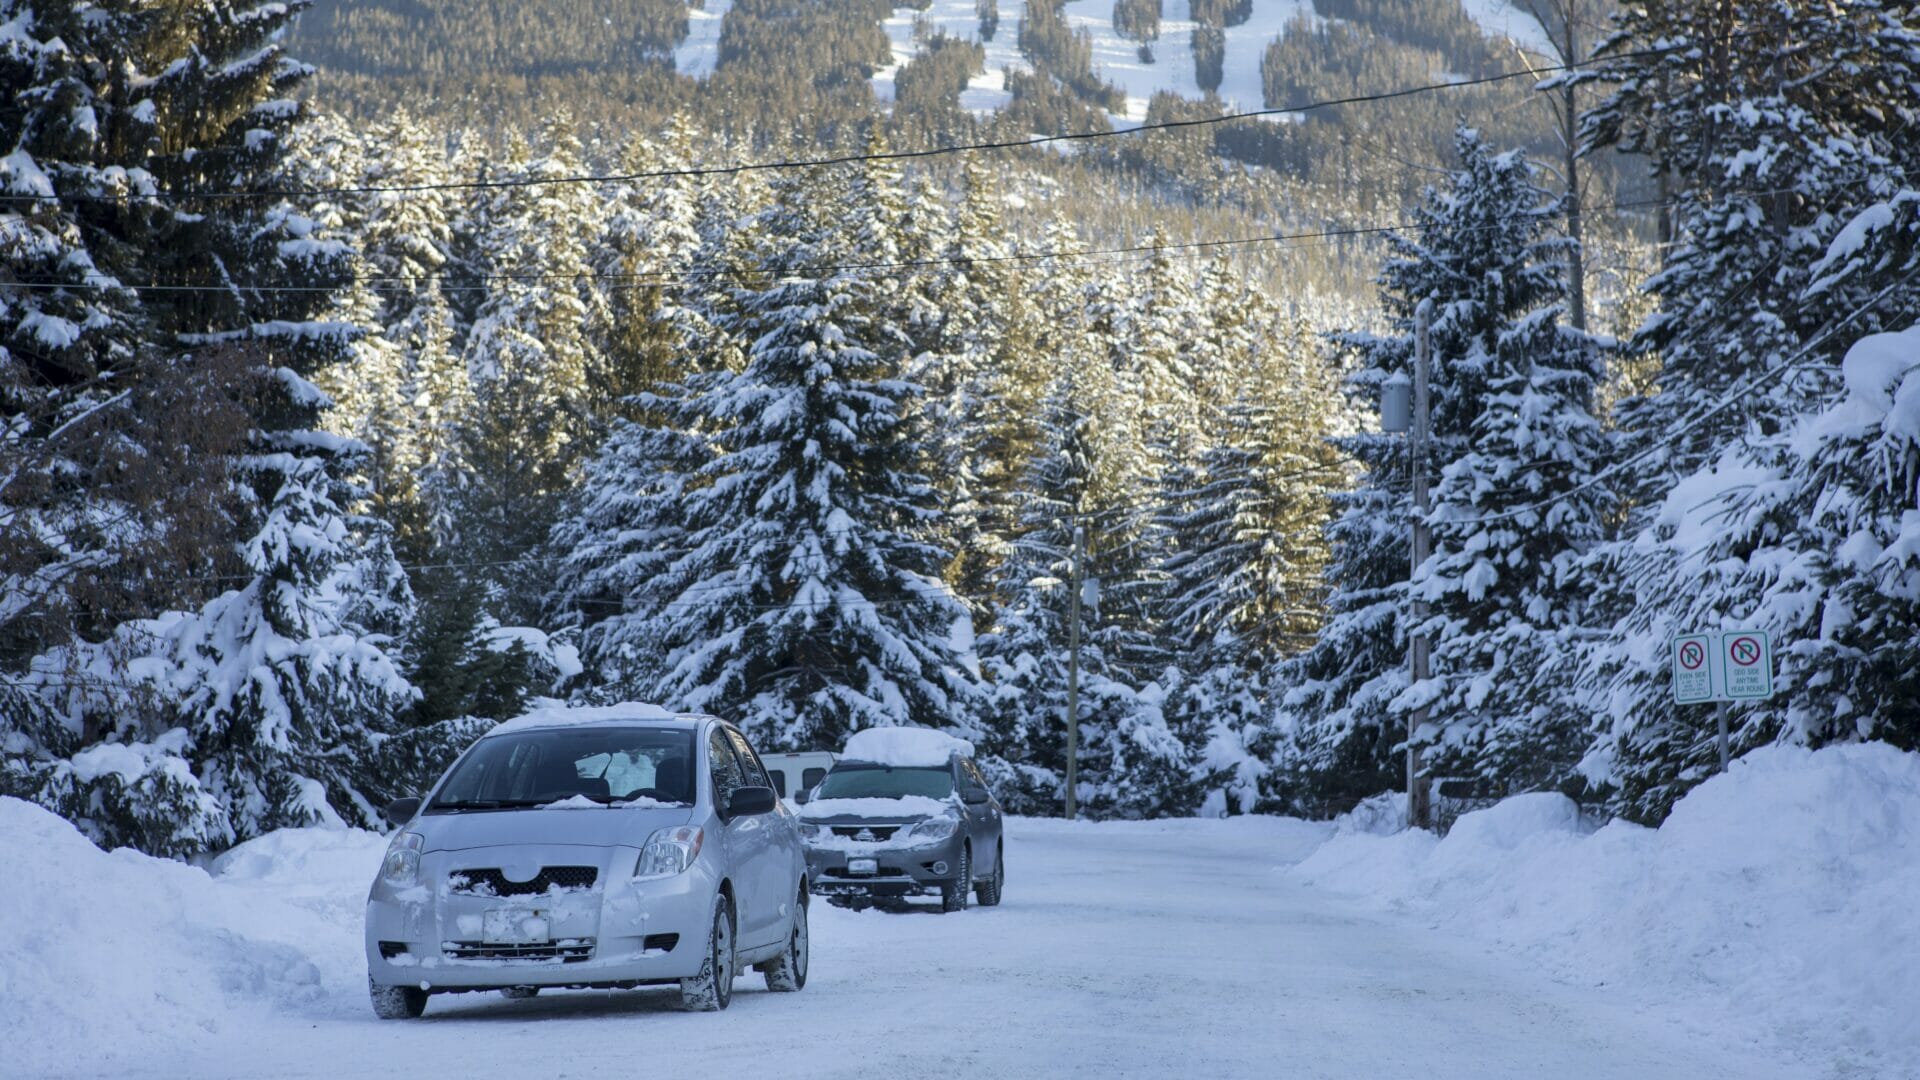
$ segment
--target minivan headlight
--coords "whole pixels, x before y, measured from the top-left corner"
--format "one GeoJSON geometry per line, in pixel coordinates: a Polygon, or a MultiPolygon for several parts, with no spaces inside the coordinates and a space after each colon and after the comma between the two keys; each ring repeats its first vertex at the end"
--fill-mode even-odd
{"type": "Polygon", "coordinates": [[[924,820],[914,825],[908,833],[910,838],[936,841],[950,838],[957,829],[959,823],[957,818],[944,816],[924,820]]]}
{"type": "Polygon", "coordinates": [[[828,827],[820,824],[800,824],[799,831],[803,842],[812,843],[822,841],[829,835],[830,831],[828,827]]]}
{"type": "Polygon", "coordinates": [[[417,884],[418,880],[420,852],[423,845],[423,838],[420,833],[404,832],[394,838],[382,863],[381,878],[387,884],[398,887],[407,887],[417,884]]]}
{"type": "Polygon", "coordinates": [[[685,871],[691,866],[701,850],[704,837],[703,830],[696,826],[679,826],[656,830],[649,839],[639,855],[633,875],[635,879],[655,879],[669,877],[685,871]]]}

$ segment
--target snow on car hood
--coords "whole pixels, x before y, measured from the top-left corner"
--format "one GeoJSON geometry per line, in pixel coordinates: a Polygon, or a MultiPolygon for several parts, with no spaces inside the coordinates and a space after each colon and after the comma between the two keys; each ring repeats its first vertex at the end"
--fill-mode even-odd
{"type": "Polygon", "coordinates": [[[829,819],[844,819],[898,821],[909,821],[952,813],[952,801],[922,796],[903,796],[895,798],[880,797],[816,799],[802,806],[799,817],[807,821],[825,821],[829,819]]]}
{"type": "Polygon", "coordinates": [[[423,835],[425,851],[458,850],[501,845],[536,844],[565,844],[591,846],[642,845],[654,830],[689,823],[693,809],[685,806],[652,807],[598,806],[593,809],[560,809],[538,808],[422,814],[408,828],[423,835]]]}

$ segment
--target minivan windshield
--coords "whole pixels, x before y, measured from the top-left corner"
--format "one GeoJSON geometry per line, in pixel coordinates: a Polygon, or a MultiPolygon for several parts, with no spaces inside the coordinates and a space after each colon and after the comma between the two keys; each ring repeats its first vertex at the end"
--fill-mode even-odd
{"type": "Polygon", "coordinates": [[[853,798],[897,798],[907,796],[944,798],[952,794],[953,784],[950,768],[894,767],[863,763],[838,763],[830,771],[814,793],[814,799],[853,798]]]}
{"type": "Polygon", "coordinates": [[[579,797],[611,805],[651,802],[689,804],[694,801],[692,732],[686,729],[583,727],[530,730],[485,738],[458,762],[425,812],[429,813],[533,807],[579,797]]]}

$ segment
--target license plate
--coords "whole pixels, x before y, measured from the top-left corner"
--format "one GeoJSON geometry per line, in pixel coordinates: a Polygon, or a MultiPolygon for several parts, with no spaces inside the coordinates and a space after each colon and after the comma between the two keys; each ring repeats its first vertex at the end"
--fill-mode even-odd
{"type": "Polygon", "coordinates": [[[848,872],[854,874],[873,874],[877,872],[878,866],[876,858],[849,858],[847,865],[848,872]]]}
{"type": "Polygon", "coordinates": [[[484,912],[483,942],[489,944],[517,944],[543,943],[551,941],[551,925],[548,912],[534,909],[504,909],[484,912]]]}

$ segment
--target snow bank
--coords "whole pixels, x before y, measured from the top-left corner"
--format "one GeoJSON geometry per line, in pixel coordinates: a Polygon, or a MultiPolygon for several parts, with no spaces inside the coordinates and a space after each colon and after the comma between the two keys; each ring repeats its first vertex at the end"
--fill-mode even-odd
{"type": "Polygon", "coordinates": [[[384,852],[385,838],[368,832],[320,829],[284,830],[242,846],[215,862],[214,872],[125,850],[104,853],[63,820],[28,802],[0,799],[0,1003],[0,1074],[29,1076],[60,1072],[106,1072],[112,1064],[219,1041],[223,1031],[245,1027],[267,1008],[364,1001],[365,966],[358,935],[341,932],[346,920],[357,926],[366,889],[384,852]]]}
{"type": "Polygon", "coordinates": [[[946,765],[953,754],[971,758],[975,752],[972,743],[932,729],[909,727],[863,729],[850,737],[841,756],[848,760],[898,767],[938,767],[946,765]]]}
{"type": "Polygon", "coordinates": [[[1911,914],[1920,889],[1920,756],[1872,743],[1813,751],[1780,747],[1756,750],[1685,797],[1657,831],[1617,821],[1591,834],[1581,831],[1572,803],[1555,794],[1523,796],[1462,817],[1444,840],[1419,832],[1380,836],[1356,831],[1339,834],[1292,871],[1303,879],[1524,951],[1563,979],[1639,986],[1655,995],[1727,1009],[1757,1037],[1867,1075],[1920,1075],[1920,1026],[1911,1022],[1920,987],[1920,924],[1911,914]]]}

